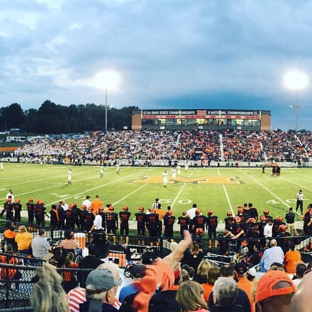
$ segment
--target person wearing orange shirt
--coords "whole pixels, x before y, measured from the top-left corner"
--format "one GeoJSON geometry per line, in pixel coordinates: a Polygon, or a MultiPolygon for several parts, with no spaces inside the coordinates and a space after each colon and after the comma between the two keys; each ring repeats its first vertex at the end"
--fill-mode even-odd
{"type": "Polygon", "coordinates": [[[251,292],[253,284],[253,282],[249,281],[246,276],[246,271],[247,273],[248,268],[246,264],[242,262],[238,263],[235,266],[236,277],[238,282],[237,283],[238,288],[244,291],[247,295],[250,303],[251,309],[252,312],[254,312],[255,311],[254,304],[253,300],[251,296],[251,292]]]}
{"type": "Polygon", "coordinates": [[[295,244],[291,242],[289,251],[286,252],[284,258],[284,268],[287,273],[296,273],[296,267],[299,262],[301,262],[301,253],[297,250],[295,250],[295,244]]]}
{"type": "Polygon", "coordinates": [[[158,223],[157,236],[161,236],[162,234],[162,223],[163,217],[165,214],[164,209],[163,211],[160,203],[158,203],[157,208],[156,207],[155,212],[158,216],[158,223]]]}
{"type": "Polygon", "coordinates": [[[94,200],[93,200],[91,204],[92,210],[92,212],[96,215],[98,214],[100,207],[104,206],[103,205],[102,201],[99,199],[99,195],[96,195],[94,200]]]}

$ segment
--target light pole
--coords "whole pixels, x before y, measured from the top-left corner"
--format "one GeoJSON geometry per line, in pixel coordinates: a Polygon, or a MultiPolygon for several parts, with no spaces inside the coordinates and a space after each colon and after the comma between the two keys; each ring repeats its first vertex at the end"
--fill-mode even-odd
{"type": "Polygon", "coordinates": [[[291,71],[287,73],[286,74],[284,78],[284,82],[287,88],[288,88],[295,91],[295,104],[290,107],[295,109],[295,130],[297,133],[298,129],[298,110],[303,107],[302,106],[298,104],[298,90],[300,90],[306,87],[309,81],[308,77],[305,73],[297,71],[291,71]]]}
{"type": "Polygon", "coordinates": [[[297,134],[298,128],[298,110],[303,107],[302,106],[298,104],[298,92],[296,89],[295,100],[295,104],[293,105],[291,105],[291,109],[292,107],[295,111],[295,131],[297,134]]]}
{"type": "Polygon", "coordinates": [[[108,123],[107,118],[107,104],[108,106],[107,99],[107,88],[105,88],[105,126],[104,130],[105,128],[105,133],[107,133],[107,121],[108,123]]]}
{"type": "Polygon", "coordinates": [[[108,89],[112,89],[110,90],[116,89],[119,84],[120,80],[119,74],[117,72],[113,71],[105,71],[100,73],[99,73],[95,76],[94,83],[95,86],[101,89],[105,88],[105,126],[104,128],[106,134],[108,127],[107,112],[108,114],[108,89]]]}

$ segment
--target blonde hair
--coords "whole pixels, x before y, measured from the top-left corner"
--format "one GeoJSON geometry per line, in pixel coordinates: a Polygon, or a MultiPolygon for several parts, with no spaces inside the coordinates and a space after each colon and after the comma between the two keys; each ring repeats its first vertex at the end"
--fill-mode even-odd
{"type": "Polygon", "coordinates": [[[61,284],[62,282],[62,277],[57,272],[55,267],[48,263],[43,263],[42,267],[38,267],[36,274],[39,280],[34,284],[33,291],[30,295],[30,302],[34,312],[70,312],[67,301],[66,294],[61,284]]]}
{"type": "Polygon", "coordinates": [[[26,229],[25,225],[21,225],[18,230],[18,232],[22,233],[27,232],[27,227],[26,229]]]}
{"type": "Polygon", "coordinates": [[[208,273],[210,269],[212,266],[209,262],[204,259],[203,259],[198,266],[197,271],[197,275],[202,277],[206,279],[207,282],[208,277],[208,273]]]}
{"type": "Polygon", "coordinates": [[[204,291],[201,285],[194,281],[192,281],[188,280],[190,281],[185,281],[181,283],[178,290],[176,295],[176,299],[180,307],[182,312],[187,311],[195,311],[202,308],[207,309],[207,304],[204,299],[203,297],[204,291]]]}

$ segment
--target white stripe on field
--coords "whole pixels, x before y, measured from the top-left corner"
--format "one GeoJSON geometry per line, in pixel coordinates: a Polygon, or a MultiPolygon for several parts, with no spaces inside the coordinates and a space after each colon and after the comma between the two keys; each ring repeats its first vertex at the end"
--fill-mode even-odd
{"type": "MultiPolygon", "coordinates": [[[[178,200],[178,198],[182,192],[182,191],[184,188],[186,184],[187,183],[184,183],[181,188],[180,190],[174,199],[171,205],[172,210],[174,206],[176,201],[178,200]]],[[[195,170],[194,168],[188,177],[188,178],[192,178],[191,177],[195,171],[195,170]]]]}
{"type": "MultiPolygon", "coordinates": [[[[222,184],[223,189],[227,200],[228,204],[233,215],[235,215],[230,199],[228,195],[228,193],[224,184],[222,184]]],[[[221,176],[220,170],[218,169],[217,168],[218,175],[221,176]]]]}

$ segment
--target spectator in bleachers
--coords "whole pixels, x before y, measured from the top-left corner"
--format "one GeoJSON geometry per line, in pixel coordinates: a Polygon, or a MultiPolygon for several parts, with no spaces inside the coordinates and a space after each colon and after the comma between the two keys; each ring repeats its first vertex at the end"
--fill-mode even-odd
{"type": "Polygon", "coordinates": [[[295,273],[296,271],[296,267],[299,262],[301,262],[301,252],[300,254],[299,250],[295,250],[296,245],[292,242],[290,245],[289,251],[286,252],[284,258],[284,268],[287,273],[295,273]]]}
{"type": "MultiPolygon", "coordinates": [[[[233,279],[225,277],[219,277],[214,285],[213,292],[213,305],[209,304],[209,308],[211,312],[239,312],[248,311],[242,305],[238,304],[237,299],[239,295],[239,289],[236,282],[233,279]]],[[[249,309],[250,312],[250,306],[249,309]]]]}
{"type": "MultiPolygon", "coordinates": [[[[80,260],[79,264],[79,268],[84,269],[96,269],[99,265],[103,263],[103,261],[99,259],[99,258],[95,256],[97,249],[96,245],[92,244],[88,246],[89,253],[87,256],[80,260]]],[[[86,273],[88,272],[78,271],[78,281],[80,282],[80,286],[84,288],[85,286],[85,282],[88,274],[86,273]]]]}
{"type": "Polygon", "coordinates": [[[49,252],[51,248],[45,236],[46,236],[46,233],[44,229],[42,228],[41,227],[38,231],[38,235],[32,240],[31,248],[32,246],[32,255],[36,258],[38,258],[43,259],[49,252]]]}
{"type": "Polygon", "coordinates": [[[260,262],[261,271],[264,272],[265,272],[269,269],[272,264],[272,263],[276,262],[282,264],[283,264],[284,260],[284,253],[281,247],[279,246],[277,246],[277,242],[276,239],[272,239],[270,242],[270,248],[266,249],[263,254],[262,258],[260,262]]]}
{"type": "Polygon", "coordinates": [[[6,244],[11,244],[13,248],[13,250],[16,250],[17,244],[16,246],[15,238],[16,234],[14,224],[12,224],[14,223],[10,224],[8,228],[3,232],[3,237],[6,244]]]}
{"type": "Polygon", "coordinates": [[[204,298],[206,302],[208,302],[209,296],[213,289],[215,281],[220,277],[220,269],[217,267],[212,266],[209,270],[208,273],[208,275],[207,282],[202,284],[202,286],[204,290],[204,298]]]}
{"type": "Polygon", "coordinates": [[[300,283],[301,283],[302,279],[306,272],[309,272],[305,263],[299,263],[296,265],[296,269],[295,276],[293,278],[293,282],[297,288],[300,283]]]}
{"type": "Polygon", "coordinates": [[[203,296],[203,290],[201,286],[197,282],[193,281],[186,281],[181,283],[176,295],[176,299],[180,307],[182,312],[191,312],[195,311],[202,312],[208,312],[207,308],[207,304],[204,299],[203,296]]]}
{"type": "Polygon", "coordinates": [[[208,273],[211,267],[211,266],[210,262],[209,262],[204,259],[199,263],[195,276],[194,277],[194,281],[198,282],[200,284],[207,283],[208,277],[208,273]]]}
{"type": "Polygon", "coordinates": [[[20,225],[18,229],[18,232],[16,236],[15,237],[15,241],[17,245],[18,252],[23,254],[27,256],[32,254],[31,245],[33,237],[33,235],[27,231],[26,226],[24,225],[20,225]]]}
{"type": "Polygon", "coordinates": [[[255,312],[276,312],[289,311],[289,308],[292,296],[295,294],[296,288],[294,284],[290,278],[287,273],[282,270],[270,270],[262,275],[258,282],[254,284],[254,292],[255,312]]]}
{"type": "MultiPolygon", "coordinates": [[[[74,289],[77,285],[78,284],[76,276],[76,272],[73,270],[63,270],[61,273],[63,277],[63,281],[62,285],[66,293],[67,293],[72,289],[74,289]]],[[[61,267],[64,269],[69,268],[71,269],[78,268],[78,264],[74,262],[74,253],[70,252],[69,251],[65,258],[64,265],[61,267]]]]}
{"type": "Polygon", "coordinates": [[[66,298],[66,294],[61,285],[62,281],[61,275],[56,271],[55,267],[49,264],[44,262],[41,267],[37,267],[35,279],[36,281],[33,288],[33,291],[30,295],[30,302],[34,312],[69,312],[68,303],[66,298]]]}
{"type": "MultiPolygon", "coordinates": [[[[218,295],[220,301],[220,294],[222,295],[222,291],[221,294],[218,290],[222,289],[222,285],[226,286],[227,284],[231,288],[225,287],[224,290],[226,292],[228,292],[230,302],[227,303],[231,306],[235,306],[232,311],[235,312],[241,311],[250,312],[251,308],[249,299],[247,295],[244,291],[237,287],[236,283],[234,280],[235,275],[234,272],[234,266],[231,264],[227,264],[220,267],[220,276],[213,286],[215,286],[212,292],[209,297],[208,304],[210,311],[218,311],[218,307],[214,307],[218,305],[218,295]],[[242,307],[242,310],[235,310],[238,306],[242,307]],[[218,286],[216,287],[217,293],[214,293],[216,285],[216,282],[218,286]],[[231,280],[230,282],[226,281],[225,278],[231,280]],[[232,297],[236,293],[234,300],[234,302],[232,297]],[[220,280],[219,284],[218,282],[220,280]]],[[[219,305],[224,306],[224,302],[219,303],[219,305]]],[[[223,295],[225,294],[223,291],[223,295]]]]}

